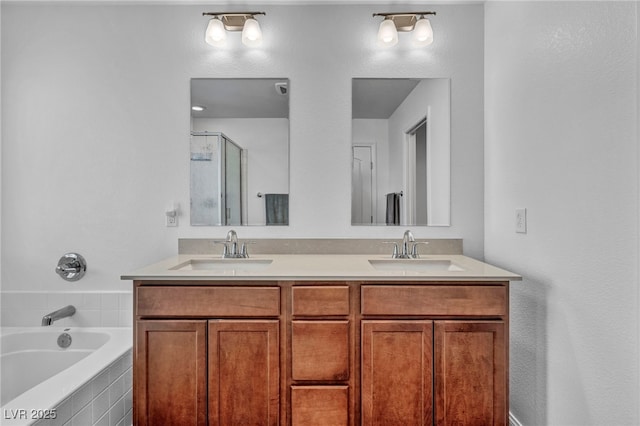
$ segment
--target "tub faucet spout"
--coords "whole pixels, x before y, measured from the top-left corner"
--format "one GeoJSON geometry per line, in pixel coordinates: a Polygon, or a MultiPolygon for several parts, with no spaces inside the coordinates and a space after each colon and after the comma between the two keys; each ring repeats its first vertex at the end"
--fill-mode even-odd
{"type": "Polygon", "coordinates": [[[71,305],[67,306],[46,315],[42,319],[42,326],[48,326],[52,325],[54,321],[67,317],[73,316],[76,312],[76,308],[71,305]]]}

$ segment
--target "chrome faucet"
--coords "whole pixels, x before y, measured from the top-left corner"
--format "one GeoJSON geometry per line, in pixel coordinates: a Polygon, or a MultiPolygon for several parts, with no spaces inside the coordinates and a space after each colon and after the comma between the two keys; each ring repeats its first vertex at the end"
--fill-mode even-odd
{"type": "Polygon", "coordinates": [[[222,241],[214,241],[224,245],[222,256],[222,258],[249,258],[247,247],[247,243],[245,241],[238,249],[238,239],[237,234],[235,230],[231,230],[227,232],[226,240],[222,241]]]}
{"type": "Polygon", "coordinates": [[[71,305],[67,306],[46,315],[42,319],[41,326],[48,326],[52,325],[54,321],[67,317],[70,317],[74,315],[76,311],[75,307],[71,305]]]}
{"type": "Polygon", "coordinates": [[[410,230],[406,230],[403,236],[401,248],[401,251],[399,252],[397,243],[394,243],[394,247],[392,255],[392,258],[397,259],[412,259],[419,258],[417,247],[420,244],[428,244],[428,242],[416,242],[414,237],[410,230]]]}
{"type": "Polygon", "coordinates": [[[410,257],[409,250],[409,243],[415,243],[415,240],[414,236],[413,235],[410,230],[406,230],[404,233],[402,243],[402,251],[401,258],[408,258],[410,257]]]}

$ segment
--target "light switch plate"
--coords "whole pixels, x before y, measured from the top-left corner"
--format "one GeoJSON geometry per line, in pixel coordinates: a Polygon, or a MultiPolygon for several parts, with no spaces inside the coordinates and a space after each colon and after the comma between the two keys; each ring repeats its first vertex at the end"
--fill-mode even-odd
{"type": "Polygon", "coordinates": [[[527,231],[527,227],[526,208],[518,208],[514,211],[516,212],[515,229],[516,233],[526,233],[527,231]]]}

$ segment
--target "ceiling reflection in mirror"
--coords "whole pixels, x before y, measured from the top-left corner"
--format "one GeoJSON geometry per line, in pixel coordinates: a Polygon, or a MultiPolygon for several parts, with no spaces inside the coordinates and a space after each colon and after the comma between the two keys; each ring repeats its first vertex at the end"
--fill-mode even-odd
{"type": "Polygon", "coordinates": [[[289,81],[285,78],[234,79],[199,78],[191,80],[190,196],[190,223],[194,226],[229,226],[254,225],[281,226],[289,224],[289,81]]]}
{"type": "Polygon", "coordinates": [[[352,225],[405,225],[450,226],[450,79],[442,78],[413,79],[409,78],[357,78],[352,80],[352,225]]]}

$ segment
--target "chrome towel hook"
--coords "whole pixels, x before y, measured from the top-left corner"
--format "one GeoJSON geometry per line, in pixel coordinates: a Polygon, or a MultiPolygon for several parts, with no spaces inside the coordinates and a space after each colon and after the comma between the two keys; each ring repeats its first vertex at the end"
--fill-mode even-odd
{"type": "Polygon", "coordinates": [[[80,254],[74,253],[67,253],[60,258],[55,271],[60,277],[67,281],[76,281],[82,278],[86,272],[87,266],[85,259],[80,254]]]}

